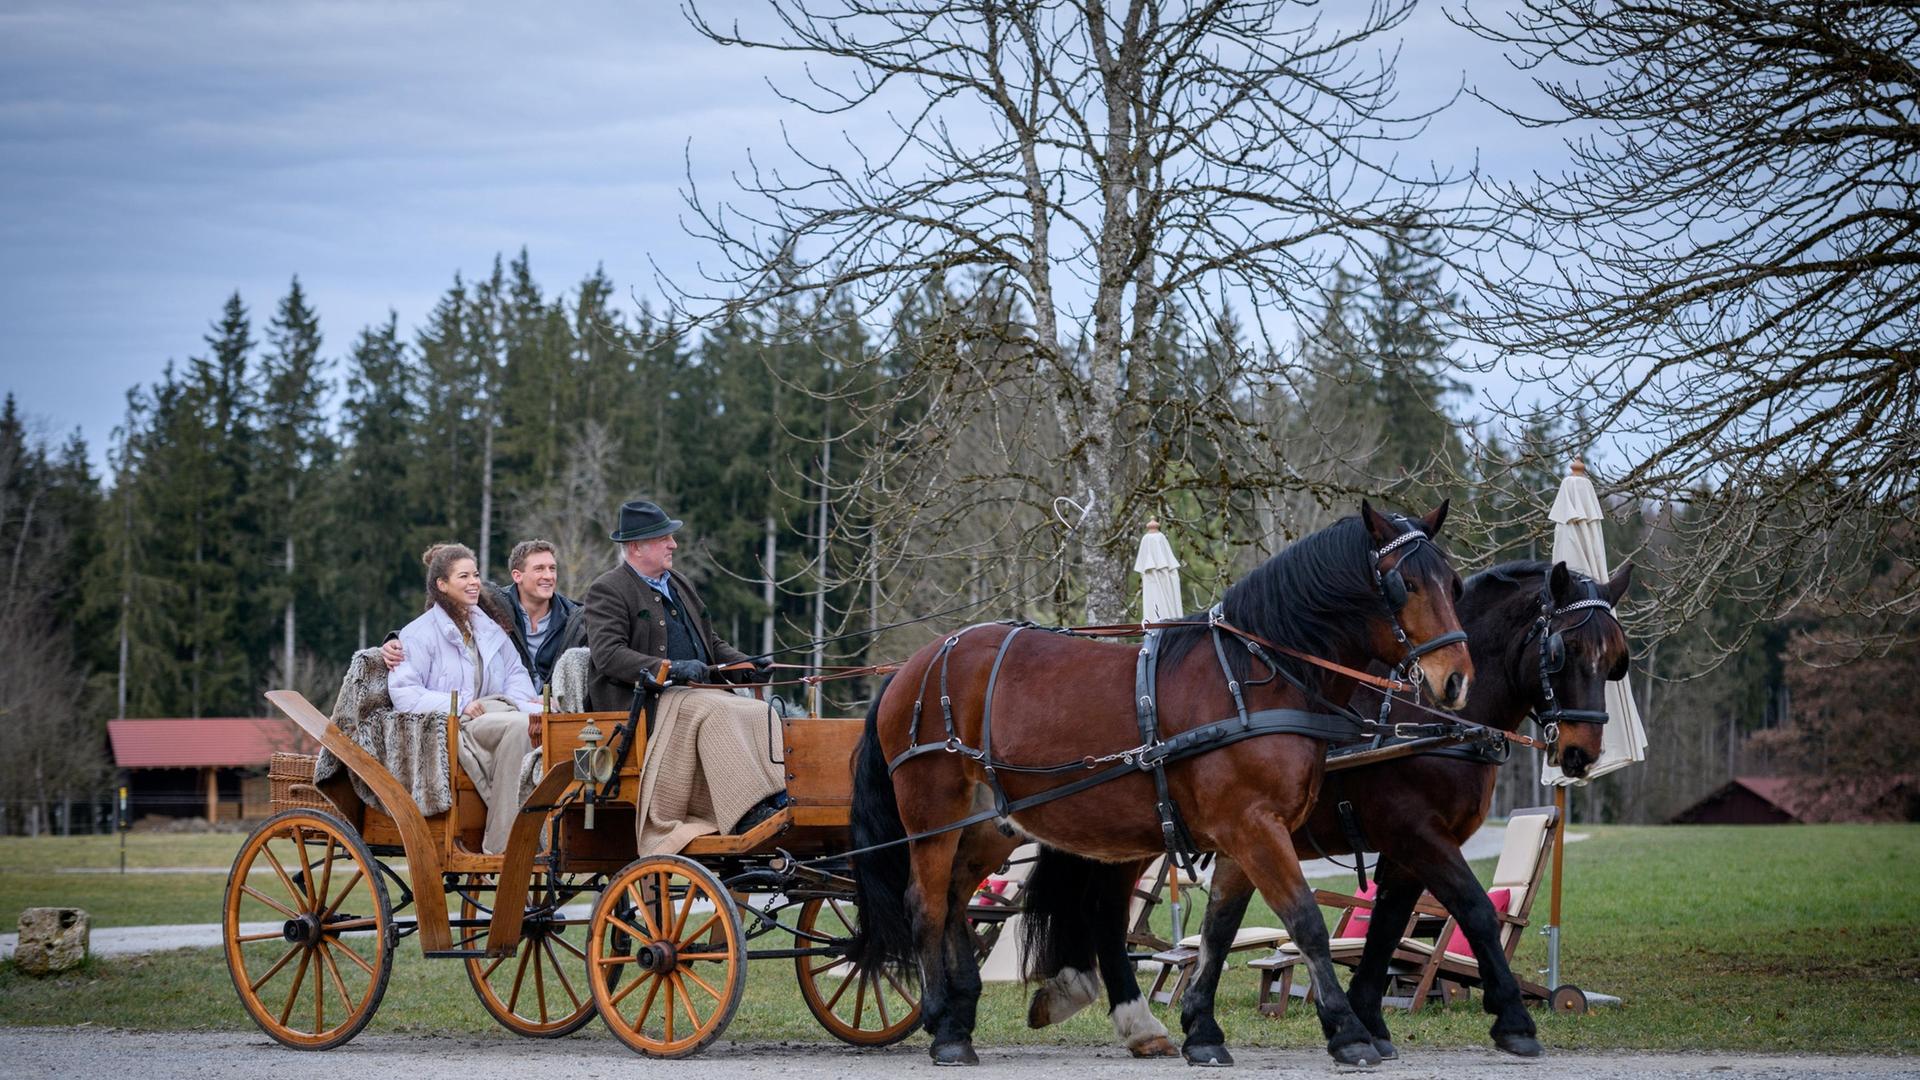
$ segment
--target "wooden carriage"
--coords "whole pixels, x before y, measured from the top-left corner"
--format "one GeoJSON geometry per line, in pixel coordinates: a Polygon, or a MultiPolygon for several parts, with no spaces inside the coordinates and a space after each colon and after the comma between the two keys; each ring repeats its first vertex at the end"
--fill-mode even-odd
{"type": "Polygon", "coordinates": [[[476,788],[459,768],[457,715],[447,718],[447,757],[453,803],[445,813],[423,816],[403,782],[297,693],[276,690],[267,698],[340,760],[345,769],[318,785],[276,782],[276,815],[251,833],[237,856],[224,893],[223,936],[229,969],[242,1005],[264,1032],[289,1047],[326,1050],[352,1039],[370,1020],[382,999],[400,940],[414,936],[425,958],[460,960],[483,1006],[506,1028],[536,1038],[575,1032],[598,1014],[617,1037],[644,1056],[692,1055],[721,1035],[741,1000],[750,959],[791,960],[807,1006],[830,1033],[855,1045],[884,1045],[911,1034],[920,1016],[916,989],[886,972],[863,971],[848,958],[845,945],[859,922],[846,862],[853,749],[864,723],[854,718],[779,718],[791,804],[743,835],[703,836],[675,855],[636,852],[634,817],[648,727],[645,713],[549,713],[540,722],[545,774],[527,799],[503,855],[479,853],[486,812],[476,788]],[[349,771],[378,801],[361,799],[349,771]]]}

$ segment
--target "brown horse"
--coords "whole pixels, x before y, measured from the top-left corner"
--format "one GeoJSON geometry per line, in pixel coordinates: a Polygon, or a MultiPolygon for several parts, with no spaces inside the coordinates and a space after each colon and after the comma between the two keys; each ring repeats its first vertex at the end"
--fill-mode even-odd
{"type": "MultiPolygon", "coordinates": [[[[1311,811],[1322,779],[1326,737],[1283,732],[1225,741],[1166,765],[1164,796],[1150,773],[1128,756],[1109,782],[1089,782],[1103,763],[1149,746],[1143,718],[1157,704],[1159,734],[1171,740],[1242,712],[1292,716],[1345,704],[1355,680],[1290,655],[1288,649],[1352,668],[1376,661],[1402,668],[1446,708],[1464,704],[1473,668],[1453,608],[1461,582],[1434,542],[1447,516],[1445,504],[1420,521],[1382,515],[1363,502],[1361,513],[1308,536],[1263,564],[1225,594],[1220,616],[1245,636],[1231,637],[1203,621],[1166,633],[1162,649],[1140,664],[1142,648],[999,624],[976,626],[929,645],[907,662],[875,700],[855,760],[853,839],[860,849],[853,862],[862,926],[852,951],[863,967],[918,968],[935,1063],[977,1063],[971,1041],[980,984],[965,915],[970,891],[1027,836],[1102,863],[1132,865],[1175,843],[1234,856],[1286,924],[1307,957],[1328,1051],[1343,1064],[1373,1064],[1380,1059],[1370,1030],[1352,1013],[1327,953],[1327,936],[1289,838],[1311,811]],[[1157,695],[1138,692],[1136,676],[1157,676],[1157,695]],[[959,831],[944,827],[971,817],[976,821],[959,831]]],[[[1117,1031],[1137,1054],[1173,1053],[1163,1027],[1137,999],[1111,1014],[1117,1031]]],[[[1098,933],[1124,931],[1118,918],[1098,933]]]]}
{"type": "MultiPolygon", "coordinates": [[[[1364,951],[1348,991],[1348,1002],[1371,1033],[1383,1058],[1398,1056],[1380,1010],[1389,960],[1423,887],[1454,915],[1471,944],[1484,984],[1483,1008],[1495,1018],[1490,1033],[1499,1048],[1525,1057],[1541,1054],[1536,1030],[1499,943],[1499,919],[1461,853],[1461,846],[1486,820],[1498,771],[1497,759],[1451,752],[1408,757],[1328,774],[1309,817],[1292,838],[1299,847],[1333,855],[1352,854],[1353,843],[1336,810],[1347,801],[1363,835],[1379,852],[1379,889],[1364,951]]],[[[1631,563],[1604,584],[1571,572],[1562,564],[1514,561],[1470,578],[1457,608],[1467,629],[1477,678],[1463,716],[1475,723],[1511,732],[1532,716],[1548,731],[1550,758],[1572,777],[1582,777],[1601,752],[1605,684],[1625,676],[1629,644],[1612,610],[1631,586],[1631,563]]],[[[1028,1019],[1036,1027],[1063,1019],[1091,999],[1090,973],[1097,957],[1110,1002],[1127,1002],[1140,996],[1121,933],[1092,938],[1088,925],[1106,908],[1126,909],[1139,869],[1121,870],[1044,848],[1025,886],[1029,961],[1040,981],[1028,1019]]],[[[1185,1057],[1197,1065],[1232,1064],[1213,1010],[1218,978],[1256,885],[1237,863],[1224,859],[1215,867],[1196,971],[1182,1002],[1185,1057]]],[[[1355,707],[1377,710],[1380,697],[1368,688],[1355,707]]],[[[1396,707],[1394,721],[1426,720],[1415,710],[1396,707]]]]}

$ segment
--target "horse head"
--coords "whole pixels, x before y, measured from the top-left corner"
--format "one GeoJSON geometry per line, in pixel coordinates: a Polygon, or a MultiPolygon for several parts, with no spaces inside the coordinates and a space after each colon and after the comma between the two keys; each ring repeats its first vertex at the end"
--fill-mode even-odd
{"type": "Polygon", "coordinates": [[[1608,682],[1625,678],[1629,661],[1629,643],[1613,609],[1630,589],[1633,567],[1628,562],[1605,583],[1572,572],[1560,561],[1547,572],[1536,601],[1534,624],[1515,659],[1518,669],[1515,687],[1534,701],[1534,714],[1549,738],[1548,760],[1571,778],[1583,778],[1601,753],[1606,720],[1605,689],[1608,682]]]}
{"type": "Polygon", "coordinates": [[[1465,705],[1473,668],[1455,604],[1462,591],[1461,579],[1436,543],[1450,508],[1447,500],[1424,518],[1412,519],[1378,513],[1363,499],[1360,518],[1368,536],[1377,603],[1369,624],[1369,641],[1374,657],[1394,666],[1423,687],[1436,704],[1455,710],[1465,705]]]}

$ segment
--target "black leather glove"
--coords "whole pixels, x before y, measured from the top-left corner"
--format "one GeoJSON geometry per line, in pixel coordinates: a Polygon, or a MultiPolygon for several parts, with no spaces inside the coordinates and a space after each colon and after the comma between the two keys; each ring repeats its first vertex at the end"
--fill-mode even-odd
{"type": "Polygon", "coordinates": [[[673,660],[668,668],[668,681],[676,683],[707,682],[709,675],[709,665],[703,661],[696,659],[673,660]]]}
{"type": "Polygon", "coordinates": [[[773,670],[773,661],[771,657],[764,656],[752,658],[753,677],[760,682],[767,682],[771,681],[773,670]]]}

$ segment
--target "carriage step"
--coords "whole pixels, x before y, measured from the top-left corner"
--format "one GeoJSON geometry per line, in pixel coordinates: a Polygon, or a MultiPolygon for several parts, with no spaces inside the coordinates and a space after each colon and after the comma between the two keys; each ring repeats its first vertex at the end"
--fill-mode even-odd
{"type": "Polygon", "coordinates": [[[484,958],[488,955],[485,950],[446,949],[448,950],[431,950],[422,952],[425,958],[484,958]]]}

